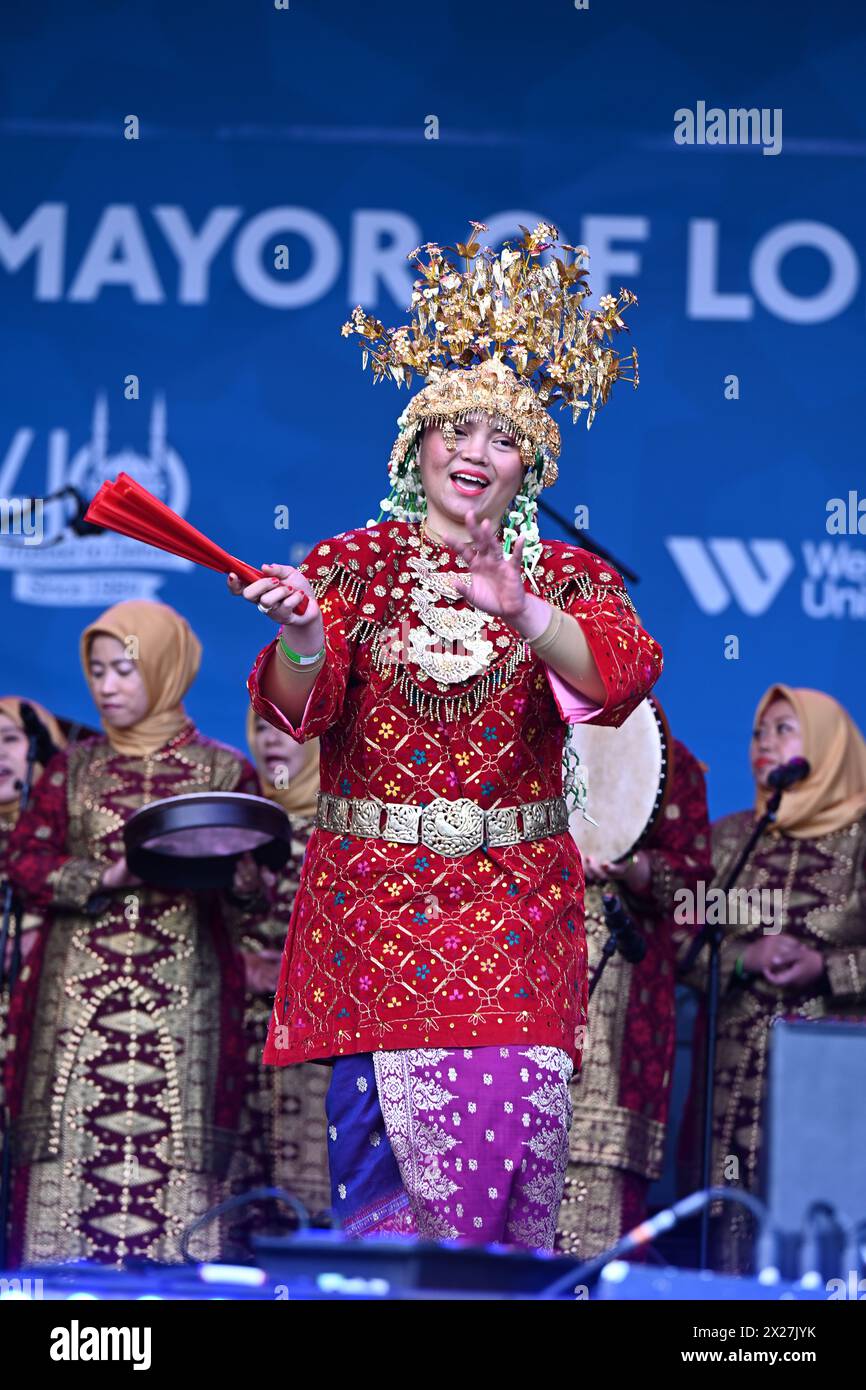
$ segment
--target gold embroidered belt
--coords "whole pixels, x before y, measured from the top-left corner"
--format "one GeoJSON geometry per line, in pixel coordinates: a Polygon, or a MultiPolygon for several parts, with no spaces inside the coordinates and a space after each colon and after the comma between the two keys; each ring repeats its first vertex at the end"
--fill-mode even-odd
{"type": "Polygon", "coordinates": [[[470,853],[484,846],[495,847],[536,840],[568,831],[569,816],[565,797],[559,797],[484,810],[468,797],[452,800],[437,797],[425,806],[409,803],[384,802],[376,798],[345,797],[319,792],[316,825],[324,830],[406,844],[421,844],[439,854],[454,857],[470,853]]]}

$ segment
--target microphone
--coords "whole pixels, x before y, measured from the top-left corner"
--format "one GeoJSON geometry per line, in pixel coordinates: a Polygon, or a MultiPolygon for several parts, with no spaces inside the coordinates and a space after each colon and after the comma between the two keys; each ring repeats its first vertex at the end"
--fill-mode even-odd
{"type": "Polygon", "coordinates": [[[75,504],[74,514],[66,521],[66,525],[73,534],[80,536],[105,533],[105,527],[89,521],[85,519],[89,505],[88,501],[78,489],[72,485],[68,485],[49,495],[43,501],[58,500],[67,497],[75,504]]]}
{"type": "Polygon", "coordinates": [[[607,929],[615,939],[617,948],[625,959],[633,964],[638,964],[644,959],[647,949],[647,942],[638,932],[631,917],[625,912],[619,899],[615,894],[603,894],[603,904],[607,929]]]}
{"type": "Polygon", "coordinates": [[[38,499],[31,497],[21,499],[22,502],[36,503],[40,505],[69,498],[74,505],[74,513],[64,522],[64,526],[79,536],[104,533],[107,527],[85,520],[89,503],[79,489],[71,485],[67,485],[38,499]]]}
{"type": "Polygon", "coordinates": [[[771,771],[767,779],[769,786],[775,790],[782,791],[802,780],[809,776],[811,769],[809,762],[801,757],[796,757],[771,771]]]}
{"type": "Polygon", "coordinates": [[[19,706],[22,723],[27,736],[34,740],[35,754],[35,760],[44,767],[58,750],[46,726],[34,709],[29,703],[21,701],[19,706]]]}

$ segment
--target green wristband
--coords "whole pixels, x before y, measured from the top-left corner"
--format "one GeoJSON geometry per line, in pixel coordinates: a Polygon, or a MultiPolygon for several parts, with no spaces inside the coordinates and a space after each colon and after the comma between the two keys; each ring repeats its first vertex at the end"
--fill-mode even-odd
{"type": "Polygon", "coordinates": [[[285,641],[285,634],[281,630],[278,641],[281,651],[291,664],[300,668],[309,667],[318,663],[325,654],[325,646],[321,648],[319,652],[311,656],[304,656],[292,650],[285,641]]]}

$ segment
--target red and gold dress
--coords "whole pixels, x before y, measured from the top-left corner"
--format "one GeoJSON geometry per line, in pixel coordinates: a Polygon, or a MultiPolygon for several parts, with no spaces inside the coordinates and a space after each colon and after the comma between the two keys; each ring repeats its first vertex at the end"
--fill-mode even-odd
{"type": "MultiPolygon", "coordinates": [[[[737,974],[734,963],[749,944],[760,939],[766,927],[748,910],[726,926],[720,952],[720,990],[714,1099],[712,1177],[714,1185],[729,1186],[732,1176],[745,1190],[759,1194],[766,1125],[765,1112],[773,1021],[781,1018],[866,1020],[866,816],[819,837],[798,838],[772,826],[754,849],[732,893],[776,890],[783,904],[772,925],[823,954],[825,974],[809,985],[789,988],[773,984],[757,973],[737,974]]],[[[704,1089],[706,1017],[703,1007],[696,1024],[691,1087],[680,1140],[681,1180],[685,1192],[699,1186],[704,1089]]],[[[750,1214],[734,1203],[714,1205],[713,1264],[729,1272],[743,1274],[753,1272],[755,1231],[750,1214]]],[[[724,816],[712,826],[712,850],[718,885],[724,882],[755,825],[754,812],[744,811],[724,816]]],[[[706,982],[707,956],[705,951],[686,981],[704,990],[706,982]]]]}
{"type": "MultiPolygon", "coordinates": [[[[685,745],[673,739],[669,751],[669,788],[660,818],[642,848],[650,860],[651,880],[644,895],[626,895],[623,902],[648,945],[643,961],[632,965],[619,952],[608,960],[589,1007],[586,1048],[580,1073],[571,1083],[574,1108],[563,1202],[559,1213],[557,1247],[561,1252],[588,1258],[611,1246],[622,1234],[645,1218],[649,1184],[661,1176],[671,1089],[675,1041],[675,962],[684,929],[675,927],[676,894],[684,889],[695,891],[698,880],[710,881],[713,875],[705,779],[700,765],[685,745]]],[[[587,938],[590,968],[596,970],[607,936],[602,894],[623,892],[615,882],[588,885],[586,899],[587,938]]]]}
{"type": "MultiPolygon", "coordinates": [[[[20,977],[11,1005],[7,1089],[12,1115],[13,1194],[11,1230],[13,1259],[25,1265],[79,1259],[122,1263],[133,1257],[179,1262],[183,1229],[224,1196],[244,1078],[242,970],[234,941],[241,927],[231,922],[222,895],[169,892],[141,886],[107,892],[99,887],[105,867],[124,856],[122,827],[132,812],[154,799],[210,790],[256,792],[254,769],[235,751],[205,738],[188,724],[164,746],[140,757],[117,753],[103,737],[73,746],[52,759],[10,841],[9,872],[24,901],[47,915],[47,926],[20,977]]],[[[211,1222],[192,1239],[192,1256],[211,1259],[220,1253],[220,1225],[211,1222]]]]}
{"type": "MultiPolygon", "coordinates": [[[[466,568],[456,550],[422,538],[413,523],[396,521],[344,533],[317,546],[301,567],[313,586],[323,612],[327,658],[297,729],[262,693],[261,674],[273,655],[273,642],[260,654],[248,683],[255,711],[301,741],[320,735],[322,793],[415,805],[469,798],[485,810],[560,797],[566,716],[618,726],[650,690],[661,670],[661,649],[641,627],[618,574],[596,557],[564,542],[546,542],[533,578],[537,593],[579,620],[605,686],[604,704],[566,715],[561,686],[517,634],[499,619],[485,615],[489,660],[483,672],[458,681],[431,644],[430,614],[449,572],[466,568]]],[[[317,828],[312,835],[290,921],[264,1059],[276,1065],[383,1050],[521,1044],[562,1050],[578,1060],[586,1005],[586,954],[583,924],[583,873],[578,849],[567,832],[498,847],[487,845],[454,858],[415,844],[353,834],[347,823],[346,832],[317,828]]],[[[450,614],[472,609],[462,598],[450,614]]]]}
{"type": "MultiPolygon", "coordinates": [[[[312,1217],[323,1217],[330,1205],[326,1135],[325,1098],[330,1078],[329,1066],[317,1063],[279,1069],[264,1065],[262,1056],[273,1005],[274,987],[248,981],[244,1013],[246,1072],[233,1186],[240,1192],[256,1187],[281,1187],[300,1199],[312,1217]]],[[[267,891],[267,900],[246,923],[239,943],[244,954],[255,958],[279,953],[285,944],[286,926],[296,894],[305,853],[316,823],[312,816],[290,812],[292,857],[267,891]]],[[[273,1229],[276,1221],[272,1210],[238,1223],[246,1234],[264,1226],[273,1229]]],[[[297,1225],[292,1217],[287,1224],[297,1225]]]]}

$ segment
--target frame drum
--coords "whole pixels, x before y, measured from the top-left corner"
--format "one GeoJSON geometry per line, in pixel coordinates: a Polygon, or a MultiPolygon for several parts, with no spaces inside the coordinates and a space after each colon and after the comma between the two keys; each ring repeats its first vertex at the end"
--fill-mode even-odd
{"type": "Polygon", "coordinates": [[[569,829],[581,852],[602,861],[617,862],[636,851],[654,828],[663,807],[667,789],[670,736],[665,717],[659,703],[650,696],[646,698],[619,728],[577,723],[569,726],[568,743],[577,753],[587,776],[587,812],[598,824],[593,826],[578,809],[570,814],[569,829]]]}
{"type": "Polygon", "coordinates": [[[150,885],[172,889],[198,890],[230,887],[238,859],[250,852],[257,863],[275,871],[283,867],[291,855],[291,834],[289,818],[283,808],[266,798],[242,793],[211,792],[182,795],[152,802],[134,813],[123,828],[129,870],[150,885]]]}

